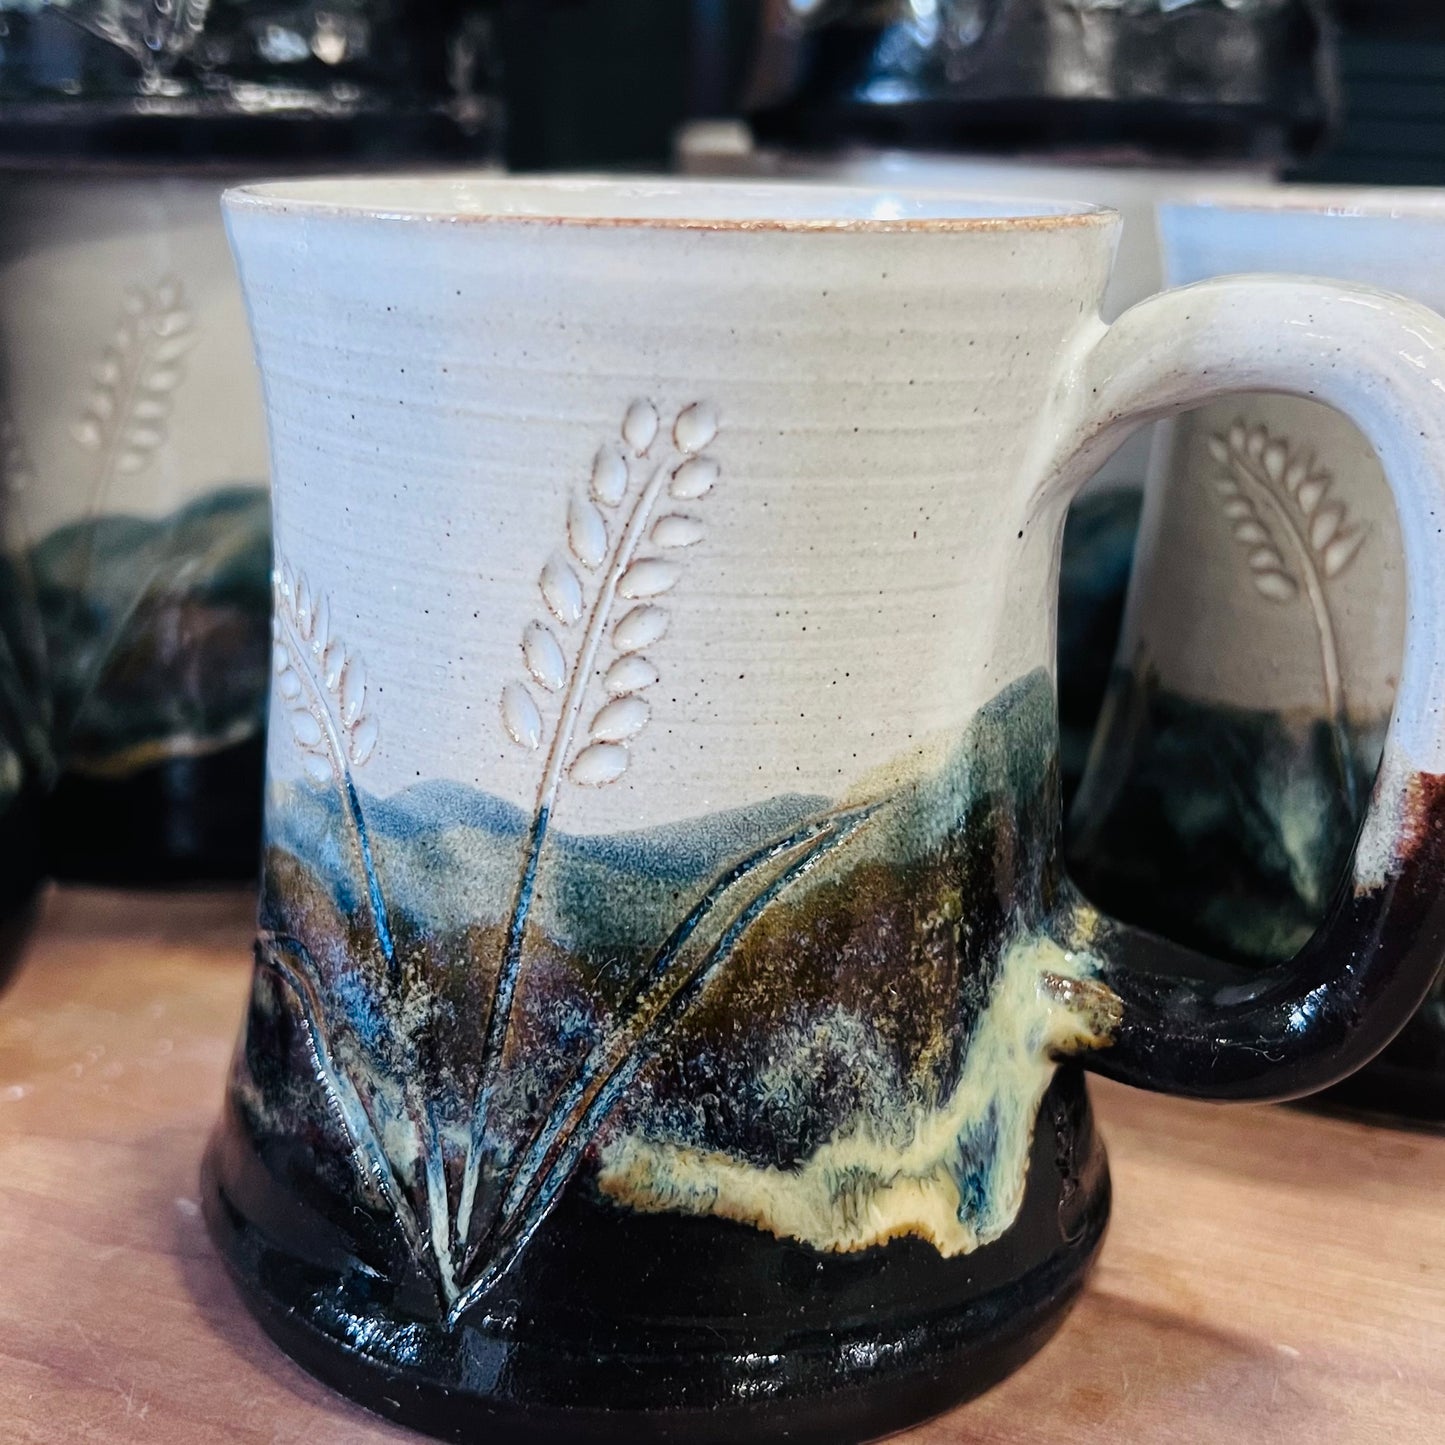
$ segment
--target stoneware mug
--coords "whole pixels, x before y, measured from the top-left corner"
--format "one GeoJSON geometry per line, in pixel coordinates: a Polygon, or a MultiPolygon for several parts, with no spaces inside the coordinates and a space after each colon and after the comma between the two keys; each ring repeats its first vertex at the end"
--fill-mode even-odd
{"type": "Polygon", "coordinates": [[[210,1229],[252,1309],[303,1365],[370,1407],[455,1440],[856,1442],[903,1426],[981,1391],[1040,1347],[1078,1292],[1104,1233],[1110,1186],[1078,1064],[1148,1087],[1236,1100],[1325,1086],[1375,1053],[1421,1001],[1442,947],[1435,715],[1445,690],[1440,537],[1423,520],[1445,504],[1445,321],[1385,294],[1280,278],[1222,282],[1149,300],[1108,329],[1097,319],[1118,223],[1112,212],[826,186],[413,178],[268,184],[229,193],[227,208],[268,399],[278,543],[264,891],[253,995],[203,1186],[210,1229]],[[1386,765],[1347,893],[1294,968],[1251,980],[1100,917],[1061,878],[1052,656],[1059,539],[1070,496],[1130,427],[1214,395],[1262,386],[1312,393],[1346,408],[1379,446],[1410,528],[1417,616],[1386,765]]]}
{"type": "MultiPolygon", "coordinates": [[[[1258,393],[1217,402],[1168,424],[1152,466],[1137,570],[1109,699],[1071,827],[1070,866],[1093,898],[1133,921],[1249,962],[1274,963],[1289,958],[1319,924],[1343,875],[1380,757],[1400,674],[1408,596],[1400,523],[1388,482],[1370,442],[1351,421],[1312,400],[1258,393]]],[[[1183,285],[1223,274],[1294,267],[1320,276],[1385,285],[1445,310],[1445,194],[1300,187],[1268,195],[1221,191],[1205,202],[1164,206],[1160,220],[1170,280],[1183,285]]],[[[1445,982],[1443,977],[1414,1021],[1376,1062],[1330,1092],[1329,1099],[1393,1116],[1445,1124],[1445,982]]]]}

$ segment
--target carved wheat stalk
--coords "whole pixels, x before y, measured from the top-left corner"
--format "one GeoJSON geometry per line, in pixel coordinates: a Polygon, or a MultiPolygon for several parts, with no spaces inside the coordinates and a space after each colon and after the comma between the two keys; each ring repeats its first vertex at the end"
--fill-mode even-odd
{"type": "Polygon", "coordinates": [[[398,960],[353,769],[364,765],[375,751],[380,729],[369,703],[364,665],[333,632],[328,597],[313,593],[304,574],[297,574],[284,559],[274,572],[273,661],[277,691],[284,705],[308,778],[319,784],[333,783],[341,796],[365,885],[377,939],[392,986],[399,981],[398,960]]]}
{"type": "Polygon", "coordinates": [[[416,1260],[428,1258],[422,1229],[363,1102],[346,1073],[335,1063],[324,1023],[324,1011],[315,980],[316,968],[305,946],[295,938],[263,931],[256,940],[256,961],[282,981],[298,1001],[315,1075],[321,1084],[331,1110],[353,1152],[353,1160],[361,1177],[370,1180],[396,1219],[416,1260]],[[295,955],[301,966],[292,963],[286,955],[295,955]]]}
{"type": "MultiPolygon", "coordinates": [[[[400,985],[400,967],[385,900],[353,771],[370,760],[379,739],[379,726],[371,710],[364,665],[333,631],[329,598],[312,590],[304,574],[296,573],[284,559],[274,573],[273,662],[277,687],[308,777],[315,783],[335,785],[343,801],[389,986],[400,985]]],[[[431,1256],[447,1303],[458,1293],[449,1238],[451,1220],[440,1128],[432,1102],[426,1099],[416,1123],[420,1140],[420,1186],[426,1205],[431,1256]]]]}
{"type": "Polygon", "coordinates": [[[1210,456],[1225,469],[1213,482],[1236,541],[1248,550],[1251,582],[1260,595],[1283,606],[1295,601],[1303,587],[1313,618],[1319,648],[1322,685],[1333,734],[1337,766],[1350,808],[1357,806],[1357,784],[1348,734],[1348,713],[1338,641],[1326,585],[1351,565],[1366,537],[1365,527],[1349,524],[1345,503],[1327,498],[1334,478],[1302,450],[1292,452],[1286,440],[1272,438],[1264,425],[1249,427],[1240,419],[1227,434],[1209,437],[1210,456]],[[1294,562],[1287,561],[1277,536],[1282,535],[1294,562]]]}
{"type": "MultiPolygon", "coordinates": [[[[97,531],[103,504],[117,476],[137,475],[165,443],[177,389],[184,378],[183,358],[195,342],[193,319],[178,279],[167,276],[151,292],[136,286],[125,292],[120,319],[92,370],[92,387],[81,415],[70,430],[79,447],[97,457],[85,514],[89,527],[72,576],[72,613],[90,587],[94,565],[97,531]]],[[[110,658],[103,646],[91,664],[93,678],[103,674],[110,658]]],[[[65,720],[68,727],[78,721],[78,714],[65,720]]]]}
{"type": "Polygon", "coordinates": [[[120,320],[92,370],[93,385],[81,417],[71,431],[80,446],[98,457],[87,514],[96,515],[115,476],[137,474],[163,445],[174,406],[174,395],[185,374],[180,362],[195,342],[193,319],[178,279],[168,276],[152,292],[136,286],[125,293],[120,320]]]}
{"type": "MultiPolygon", "coordinates": [[[[510,1031],[524,939],[540,858],[564,774],[579,786],[606,787],[621,777],[630,763],[629,745],[649,722],[650,710],[642,695],[659,677],[643,651],[665,635],[669,616],[657,600],[677,585],[682,569],[666,555],[694,545],[703,536],[701,520],[683,511],[652,518],[664,488],[679,502],[697,502],[715,486],[719,468],[705,453],[717,434],[714,409],[698,402],[680,411],[670,431],[671,448],[661,457],[653,451],[663,430],[654,404],[641,399],[628,408],[620,428],[622,446],[605,445],[595,457],[587,490],[572,497],[566,519],[567,553],[550,558],[539,577],[540,598],[557,627],[582,630],[571,662],[551,622],[529,622],[521,642],[523,663],[534,687],[561,699],[538,788],[502,955],[485,1019],[477,1104],[471,1130],[457,1220],[457,1249],[467,1249],[493,1088],[510,1031]],[[606,700],[591,719],[583,745],[576,747],[587,696],[610,627],[614,658],[602,680],[606,700]],[[622,510],[636,476],[645,477],[624,520],[622,510]],[[589,609],[585,577],[589,572],[598,578],[589,609]],[[613,624],[619,598],[634,604],[613,624]],[[638,556],[646,535],[658,555],[638,556]]],[[[501,719],[515,745],[533,750],[542,748],[544,727],[540,706],[527,684],[513,683],[503,689],[501,719]]]]}
{"type": "Polygon", "coordinates": [[[548,1112],[508,1189],[487,1264],[454,1302],[447,1321],[454,1326],[513,1266],[551,1210],[601,1128],[654,1053],[657,1043],[678,1023],[722,969],[747,930],[778,897],[857,831],[879,806],[869,805],[831,816],[757,852],[724,875],[657,954],[648,971],[648,990],[634,1016],[599,1047],[548,1112]],[[716,940],[693,961],[674,968],[690,936],[738,882],[745,881],[761,864],[786,859],[784,869],[739,907],[716,940]]]}

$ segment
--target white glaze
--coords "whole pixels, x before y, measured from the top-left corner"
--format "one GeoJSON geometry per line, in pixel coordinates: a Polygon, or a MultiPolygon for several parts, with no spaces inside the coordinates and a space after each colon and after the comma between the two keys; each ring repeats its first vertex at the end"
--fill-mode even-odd
{"type": "MultiPolygon", "coordinates": [[[[617,653],[646,653],[661,676],[648,729],[629,744],[649,765],[569,803],[569,826],[583,832],[668,822],[793,791],[831,793],[966,718],[1010,681],[1051,660],[1050,596],[1063,501],[1136,424],[1209,395],[1266,387],[1338,399],[1395,455],[1404,511],[1414,519],[1417,637],[1391,764],[1401,773],[1439,763],[1438,569],[1431,514],[1439,503],[1438,419],[1429,408],[1443,350],[1437,318],[1370,293],[1256,281],[1179,291],[1136,308],[1105,336],[1097,317],[1116,221],[1051,205],[1010,221],[1007,202],[975,202],[952,193],[672,182],[502,181],[448,177],[296,183],[235,193],[229,211],[268,385],[274,464],[289,481],[277,514],[283,552],[304,567],[325,567],[334,606],[366,627],[368,659],[398,749],[379,748],[370,768],[378,792],[449,775],[530,807],[536,770],[497,712],[517,639],[540,627],[535,577],[560,543],[600,569],[613,528],[590,493],[598,450],[621,439],[636,465],[709,447],[706,491],[707,531],[663,598],[639,601],[611,627],[617,653]]],[[[555,653],[534,639],[534,679],[558,684],[555,653]]],[[[699,474],[701,455],[646,485],[699,474]]],[[[279,776],[297,766],[289,750],[272,751],[279,776]]]]}
{"type": "MultiPolygon", "coordinates": [[[[1329,715],[1327,674],[1333,666],[1347,715],[1366,724],[1387,718],[1393,703],[1404,641],[1406,589],[1399,525],[1390,491],[1373,449],[1352,423],[1326,407],[1275,395],[1252,395],[1204,409],[1176,423],[1156,459],[1146,504],[1140,562],[1121,657],[1143,645],[1166,685],[1184,695],[1299,716],[1329,715]],[[1208,470],[1208,439],[1241,420],[1314,457],[1318,471],[1330,480],[1329,500],[1345,507],[1359,543],[1347,566],[1321,572],[1322,601],[1263,608],[1239,584],[1239,573],[1224,553],[1199,486],[1208,470]]],[[[1224,192],[1193,205],[1166,206],[1160,216],[1170,280],[1181,285],[1219,274],[1290,269],[1399,290],[1439,310],[1445,306],[1445,276],[1438,259],[1445,232],[1445,193],[1296,187],[1268,198],[1224,192]]]]}
{"type": "Polygon", "coordinates": [[[220,213],[220,184],[210,180],[138,175],[124,178],[9,176],[0,191],[4,252],[0,259],[0,359],[3,363],[5,403],[37,484],[25,489],[21,522],[32,540],[96,510],[158,517],[220,485],[266,481],[266,441],[259,388],[220,213]]]}
{"type": "MultiPolygon", "coordinates": [[[[978,155],[849,147],[832,152],[798,152],[753,146],[746,127],[720,130],[713,122],[683,127],[676,146],[679,166],[686,174],[807,178],[874,187],[909,186],[949,189],[968,194],[1024,198],[1046,196],[1115,209],[1121,218],[1116,258],[1100,308],[1107,321],[1160,290],[1165,283],[1156,210],[1161,201],[1186,200],[1228,184],[1240,195],[1268,195],[1276,185],[1266,166],[1226,170],[1132,165],[1055,165],[1025,157],[1002,159],[978,155]]],[[[1090,488],[1139,487],[1148,468],[1150,437],[1133,437],[1103,466],[1090,488]]]]}
{"type": "MultiPolygon", "coordinates": [[[[336,610],[363,627],[387,739],[370,764],[368,786],[383,794],[427,777],[455,777],[530,809],[538,782],[528,711],[505,687],[526,687],[546,729],[561,704],[591,601],[609,578],[637,490],[656,481],[659,497],[616,581],[617,603],[594,665],[620,690],[646,692],[652,720],[624,746],[647,763],[567,802],[569,829],[600,832],[674,821],[787,793],[834,793],[936,733],[952,736],[978,706],[1050,656],[1047,596],[1057,540],[1049,527],[1024,526],[1030,421],[1047,406],[1060,363],[1091,319],[1107,270],[1115,222],[1107,215],[908,228],[907,213],[995,216],[1005,206],[912,194],[786,190],[785,222],[804,196],[802,231],[449,220],[440,208],[475,197],[533,195],[526,183],[386,181],[387,207],[421,206],[427,217],[397,222],[240,197],[230,214],[269,383],[282,555],[325,582],[336,610]],[[1024,614],[1001,608],[1005,576],[1031,577],[1036,601],[1024,614]],[[872,229],[827,229],[826,214],[839,205],[856,220],[877,210],[872,229]],[[561,566],[580,578],[581,609],[561,566]]],[[[634,182],[601,193],[664,211],[677,185],[634,182]]],[[[577,208],[590,196],[582,184],[535,193],[577,208]]],[[[711,190],[685,193],[689,207],[738,203],[711,190]]],[[[746,204],[777,206],[778,188],[743,188],[746,204]]],[[[328,199],[365,198],[364,186],[327,182],[328,199]]],[[[604,693],[597,687],[577,723],[579,745],[604,693]]],[[[297,768],[288,746],[271,750],[277,776],[297,768]]]]}

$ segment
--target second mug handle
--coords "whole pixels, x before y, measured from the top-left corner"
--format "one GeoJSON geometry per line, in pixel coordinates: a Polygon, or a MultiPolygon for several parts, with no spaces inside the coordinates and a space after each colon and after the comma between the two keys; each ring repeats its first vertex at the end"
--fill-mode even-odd
{"type": "Polygon", "coordinates": [[[1059,931],[1103,960],[1101,980],[1117,993],[1123,1010],[1111,1047],[1085,1056],[1089,1068],[1133,1085],[1206,1099],[1289,1099],[1326,1087],[1366,1064],[1392,1039],[1421,1003],[1445,959],[1445,520],[1445,319],[1422,306],[1370,288],[1279,277],[1241,275],[1156,295],[1086,340],[1059,383],[1060,428],[1051,438],[1036,507],[1050,512],[1066,503],[1117,446],[1140,426],[1224,396],[1252,391],[1285,393],[1332,405],[1355,423],[1375,448],[1390,484],[1404,540],[1408,602],[1405,656],[1381,767],[1345,878],[1322,925],[1295,960],[1267,971],[1246,973],[1097,914],[1074,896],[1063,903],[1059,931]]]}

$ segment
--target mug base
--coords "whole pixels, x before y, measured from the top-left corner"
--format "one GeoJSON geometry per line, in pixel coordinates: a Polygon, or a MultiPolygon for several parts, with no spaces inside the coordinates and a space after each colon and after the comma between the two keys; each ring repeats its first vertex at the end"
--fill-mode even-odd
{"type": "Polygon", "coordinates": [[[374,1269],[342,1270],[277,1241],[280,1228],[301,1226],[307,1205],[297,1198],[264,1200],[268,1171],[254,1148],[236,1136],[239,1118],[231,1109],[207,1152],[201,1190],[207,1225],[247,1306],[276,1344],[319,1380],[372,1411],[441,1439],[502,1445],[736,1445],[857,1445],[909,1427],[974,1398],[1026,1362],[1056,1331],[1085,1283],[1106,1231],[1110,1195],[1106,1160],[1091,1121],[1082,1076],[1063,1070],[1040,1114],[1023,1212],[1003,1238],[962,1259],[946,1260],[920,1241],[903,1240],[851,1256],[823,1255],[730,1222],[630,1214],[605,1203],[579,1180],[539,1234],[499,1315],[450,1330],[377,1301],[374,1269]],[[698,1314],[680,1330],[674,1312],[694,1279],[698,1314]],[[773,1303],[761,1325],[742,1304],[752,1293],[773,1303]],[[519,1312],[541,1318],[551,1310],[552,1328],[518,1329],[519,1312]],[[651,1276],[635,1262],[648,1256],[658,1267],[651,1276]],[[607,1274],[616,1278],[615,1299],[606,1296],[607,1274]],[[836,1309],[839,1327],[817,1324],[836,1309]]]}

